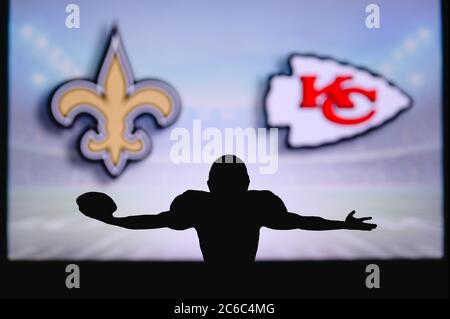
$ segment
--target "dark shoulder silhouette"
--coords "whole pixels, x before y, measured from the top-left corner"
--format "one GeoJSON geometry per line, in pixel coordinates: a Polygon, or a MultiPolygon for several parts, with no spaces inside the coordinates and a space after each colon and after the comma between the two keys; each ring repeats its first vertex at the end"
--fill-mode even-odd
{"type": "Polygon", "coordinates": [[[257,191],[248,189],[250,182],[245,164],[237,157],[233,155],[225,155],[214,161],[209,174],[208,185],[210,192],[189,190],[178,196],[172,202],[169,210],[155,215],[140,215],[117,218],[112,215],[118,209],[113,200],[107,194],[92,192],[86,193],[77,198],[77,203],[81,212],[89,217],[97,219],[106,223],[131,229],[147,229],[167,227],[176,230],[181,230],[193,228],[197,231],[201,250],[205,261],[211,263],[250,263],[255,260],[259,239],[259,233],[262,226],[274,229],[287,229],[324,230],[340,229],[369,230],[376,228],[375,224],[365,223],[372,217],[354,218],[355,211],[351,212],[344,221],[335,221],[313,216],[303,216],[289,212],[280,198],[268,190],[257,191]]]}

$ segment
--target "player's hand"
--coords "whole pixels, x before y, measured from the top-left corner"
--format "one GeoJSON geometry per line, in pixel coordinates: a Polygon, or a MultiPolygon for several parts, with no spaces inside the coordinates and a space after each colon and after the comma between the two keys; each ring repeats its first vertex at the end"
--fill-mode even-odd
{"type": "Polygon", "coordinates": [[[95,192],[90,192],[80,195],[76,200],[80,212],[89,217],[102,221],[107,221],[113,219],[113,214],[117,209],[117,207],[113,200],[107,195],[103,193],[95,192]]]}
{"type": "Polygon", "coordinates": [[[349,213],[345,220],[346,228],[346,229],[359,230],[369,231],[377,227],[377,225],[376,224],[368,223],[363,222],[372,219],[372,217],[366,217],[358,218],[354,217],[355,212],[354,210],[350,213],[349,213]]]}

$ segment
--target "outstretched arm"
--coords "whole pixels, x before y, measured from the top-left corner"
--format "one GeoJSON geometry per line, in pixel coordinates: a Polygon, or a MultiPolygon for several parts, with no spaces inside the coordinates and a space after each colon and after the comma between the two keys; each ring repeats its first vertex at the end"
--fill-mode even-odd
{"type": "Polygon", "coordinates": [[[77,202],[80,212],[87,216],[98,220],[108,224],[130,229],[151,229],[167,227],[172,229],[181,230],[189,228],[190,226],[169,211],[154,215],[140,215],[124,217],[114,217],[113,214],[116,211],[117,207],[113,200],[107,194],[93,192],[89,192],[81,195],[77,198],[77,202]]]}
{"type": "Polygon", "coordinates": [[[287,213],[277,214],[271,218],[264,226],[274,229],[286,230],[291,229],[318,230],[332,230],[339,229],[362,230],[369,231],[376,228],[376,224],[367,223],[363,222],[371,219],[371,217],[358,218],[354,217],[355,211],[352,211],[346,218],[344,221],[328,220],[320,217],[310,216],[302,216],[292,213],[287,213]]]}
{"type": "Polygon", "coordinates": [[[155,215],[136,215],[124,217],[116,217],[112,216],[108,219],[100,220],[108,224],[117,226],[129,229],[151,229],[162,228],[167,227],[175,229],[183,229],[181,228],[177,228],[175,223],[171,217],[170,211],[166,211],[155,215]]]}

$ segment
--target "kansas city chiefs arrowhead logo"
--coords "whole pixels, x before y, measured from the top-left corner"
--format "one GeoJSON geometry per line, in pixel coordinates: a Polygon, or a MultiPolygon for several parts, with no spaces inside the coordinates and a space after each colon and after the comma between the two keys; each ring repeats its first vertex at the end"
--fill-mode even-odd
{"type": "Polygon", "coordinates": [[[385,78],[366,69],[325,57],[296,54],[291,56],[289,61],[292,73],[275,75],[271,77],[265,100],[265,108],[268,126],[273,127],[288,128],[287,144],[294,148],[309,148],[332,144],[358,136],[377,128],[390,121],[412,106],[412,100],[410,96],[385,78]]]}

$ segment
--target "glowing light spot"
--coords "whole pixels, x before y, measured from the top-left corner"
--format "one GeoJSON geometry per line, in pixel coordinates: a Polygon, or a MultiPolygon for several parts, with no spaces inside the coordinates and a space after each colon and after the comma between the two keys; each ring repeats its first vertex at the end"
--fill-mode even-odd
{"type": "Polygon", "coordinates": [[[33,74],[31,79],[32,81],[35,85],[40,87],[41,86],[46,82],[46,78],[45,77],[42,73],[36,73],[34,74],[33,74]]]}
{"type": "Polygon", "coordinates": [[[46,48],[46,47],[48,43],[48,41],[46,37],[42,36],[38,36],[35,41],[35,44],[38,49],[42,49],[46,48]]]}
{"type": "Polygon", "coordinates": [[[62,50],[59,48],[53,48],[49,53],[50,58],[55,61],[55,60],[59,59],[62,55],[62,50]]]}
{"type": "Polygon", "coordinates": [[[428,40],[430,38],[431,34],[431,32],[426,28],[421,28],[418,33],[418,38],[421,40],[428,40]]]}
{"type": "Polygon", "coordinates": [[[410,75],[409,82],[414,86],[422,86],[424,82],[424,79],[422,75],[423,74],[417,73],[410,75]]]}
{"type": "Polygon", "coordinates": [[[30,25],[26,25],[22,27],[21,32],[24,37],[28,38],[32,36],[33,34],[33,29],[30,25]]]}
{"type": "Polygon", "coordinates": [[[417,46],[417,45],[416,41],[410,38],[405,41],[404,46],[407,51],[412,52],[416,50],[417,46]]]}

